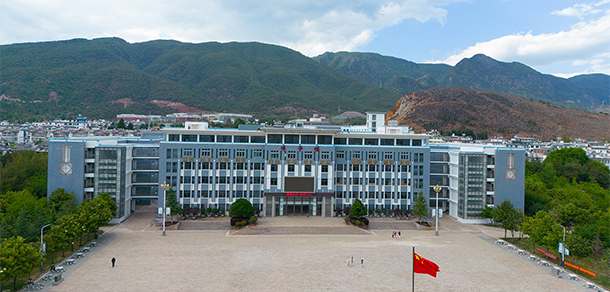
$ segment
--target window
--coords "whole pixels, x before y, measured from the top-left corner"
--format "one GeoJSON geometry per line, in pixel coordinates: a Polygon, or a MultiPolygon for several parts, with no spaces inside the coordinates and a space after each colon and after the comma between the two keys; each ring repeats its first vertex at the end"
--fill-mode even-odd
{"type": "Polygon", "coordinates": [[[394,145],[394,139],[381,139],[381,145],[391,146],[394,145]]]}
{"type": "Polygon", "coordinates": [[[298,144],[299,142],[299,135],[285,135],[285,143],[288,144],[298,144]]]}
{"type": "Polygon", "coordinates": [[[399,146],[410,146],[410,139],[396,139],[396,145],[399,146]]]}
{"type": "Polygon", "coordinates": [[[326,151],[322,151],[320,155],[320,158],[323,159],[330,159],[330,152],[326,151]]]}
{"type": "Polygon", "coordinates": [[[218,177],[218,180],[217,180],[219,184],[226,184],[227,182],[227,177],[223,177],[225,176],[221,177],[218,177]]]}
{"type": "Polygon", "coordinates": [[[400,168],[400,172],[405,172],[405,173],[409,171],[408,168],[410,167],[407,165],[401,165],[400,168]]]}
{"type": "Polygon", "coordinates": [[[245,164],[240,162],[241,163],[237,163],[235,164],[236,170],[244,170],[245,164]]]}
{"type": "Polygon", "coordinates": [[[321,165],[321,172],[323,173],[327,173],[328,171],[328,165],[321,165]]]}
{"type": "Polygon", "coordinates": [[[365,138],[365,143],[363,144],[368,145],[378,145],[378,139],[373,139],[367,138],[366,140],[365,138]]]}
{"type": "Polygon", "coordinates": [[[167,159],[178,159],[178,149],[167,149],[167,159]]]}
{"type": "Polygon", "coordinates": [[[368,152],[368,159],[376,160],[377,158],[377,152],[368,152]]]}
{"type": "Polygon", "coordinates": [[[361,157],[361,152],[357,151],[353,151],[351,154],[351,158],[354,159],[360,159],[361,157]]]}
{"type": "Polygon", "coordinates": [[[221,162],[217,163],[217,169],[224,170],[228,169],[227,168],[227,163],[225,162],[221,162]]]}
{"type": "Polygon", "coordinates": [[[375,164],[369,164],[371,165],[366,165],[366,171],[372,172],[376,172],[377,170],[377,165],[375,164]]]}
{"type": "Polygon", "coordinates": [[[301,135],[301,144],[316,144],[316,136],[314,135],[301,135]]]}
{"type": "Polygon", "coordinates": [[[346,169],[346,165],[344,164],[337,164],[335,165],[336,171],[345,171],[346,169]]]}
{"type": "Polygon", "coordinates": [[[351,184],[354,185],[360,185],[362,181],[361,178],[351,178],[351,184]]]}
{"type": "Polygon", "coordinates": [[[385,160],[389,160],[393,159],[394,155],[394,153],[392,152],[384,152],[384,158],[385,160]]]}
{"type": "Polygon", "coordinates": [[[318,138],[318,144],[322,144],[326,145],[328,144],[332,144],[332,136],[326,135],[319,135],[318,138]]]}
{"type": "Polygon", "coordinates": [[[322,178],[321,181],[321,185],[324,186],[328,186],[328,179],[326,178],[322,178]]]}
{"type": "Polygon", "coordinates": [[[272,164],[271,167],[271,171],[273,172],[277,172],[278,170],[278,165],[276,164],[272,164]]]}
{"type": "Polygon", "coordinates": [[[183,134],[182,137],[182,141],[185,142],[197,142],[197,140],[198,136],[196,135],[191,135],[183,134]]]}
{"type": "Polygon", "coordinates": [[[407,186],[408,184],[408,179],[406,178],[402,178],[401,177],[400,182],[402,186],[407,186]]]}
{"type": "Polygon", "coordinates": [[[199,138],[199,142],[215,142],[215,136],[213,135],[200,135],[199,138]]]}
{"type": "Polygon", "coordinates": [[[218,192],[218,197],[221,198],[226,198],[226,194],[227,195],[225,190],[216,191],[218,192]]]}
{"type": "Polygon", "coordinates": [[[261,184],[262,180],[261,177],[253,177],[253,184],[261,184]]]}
{"type": "Polygon", "coordinates": [[[198,183],[205,184],[209,184],[210,182],[210,177],[206,177],[208,176],[204,177],[200,177],[200,182],[198,183]]]}
{"type": "Polygon", "coordinates": [[[334,138],[334,144],[337,145],[346,145],[347,143],[347,139],[345,138],[334,138]]]}
{"type": "Polygon", "coordinates": [[[232,136],[228,135],[218,135],[217,138],[217,142],[222,142],[231,143],[232,141],[232,136]]]}
{"type": "Polygon", "coordinates": [[[349,145],[362,145],[363,143],[362,138],[349,138],[349,145]]]}
{"type": "Polygon", "coordinates": [[[210,163],[208,162],[200,162],[200,167],[198,168],[203,169],[210,169],[210,163]]]}
{"type": "Polygon", "coordinates": [[[194,156],[193,153],[194,153],[193,149],[183,149],[183,156],[194,156]]]}
{"type": "Polygon", "coordinates": [[[171,141],[180,141],[180,135],[178,134],[171,134],[168,136],[168,140],[171,141]]]}
{"type": "Polygon", "coordinates": [[[237,176],[235,177],[234,178],[234,183],[239,184],[244,184],[244,177],[242,176],[237,176]]]}
{"type": "Polygon", "coordinates": [[[392,172],[393,170],[393,165],[384,165],[384,171],[387,172],[392,172]]]}
{"type": "Polygon", "coordinates": [[[264,168],[264,164],[260,163],[254,163],[253,166],[253,170],[263,170],[264,168]]]}
{"type": "Polygon", "coordinates": [[[210,149],[201,149],[201,153],[200,153],[201,155],[199,156],[206,157],[210,157],[211,155],[210,156],[211,152],[210,149]]]}
{"type": "Polygon", "coordinates": [[[282,142],[282,135],[280,134],[269,134],[268,137],[268,143],[276,143],[281,144],[282,142]]]}
{"type": "Polygon", "coordinates": [[[408,193],[406,192],[401,192],[400,194],[400,198],[403,199],[408,199],[408,193]]]}
{"type": "Polygon", "coordinates": [[[228,156],[228,150],[226,149],[220,149],[219,152],[219,157],[224,157],[228,156]]]}
{"type": "Polygon", "coordinates": [[[313,152],[311,151],[304,151],[304,157],[302,158],[307,159],[313,159],[313,152]]]}
{"type": "Polygon", "coordinates": [[[375,185],[377,184],[376,181],[378,179],[374,178],[369,178],[368,181],[368,185],[375,185]]]}
{"type": "Polygon", "coordinates": [[[389,178],[385,178],[384,181],[384,185],[390,186],[393,185],[393,179],[389,178]]]}
{"type": "Polygon", "coordinates": [[[234,142],[237,143],[248,143],[249,141],[249,136],[235,136],[234,138],[234,142]]]}
{"type": "Polygon", "coordinates": [[[361,171],[361,165],[359,164],[353,164],[351,165],[352,171],[361,171]]]}
{"type": "Polygon", "coordinates": [[[182,162],[181,166],[183,170],[184,169],[193,169],[195,165],[195,163],[191,162],[182,162]]]}
{"type": "Polygon", "coordinates": [[[236,152],[236,157],[245,157],[246,155],[246,151],[243,149],[237,149],[236,152]]]}
{"type": "Polygon", "coordinates": [[[263,150],[259,149],[255,149],[253,152],[253,157],[262,157],[263,155],[263,150]]]}
{"type": "Polygon", "coordinates": [[[167,162],[166,167],[166,172],[172,173],[176,173],[178,170],[178,163],[176,162],[167,162]]]}
{"type": "Polygon", "coordinates": [[[270,158],[276,159],[279,158],[279,151],[270,151],[270,158]]]}
{"type": "Polygon", "coordinates": [[[265,137],[263,136],[253,136],[249,137],[251,138],[251,143],[265,143],[265,137]]]}
{"type": "Polygon", "coordinates": [[[343,177],[336,177],[336,184],[339,185],[343,185],[344,183],[345,178],[343,177]]]}
{"type": "Polygon", "coordinates": [[[310,173],[312,169],[311,165],[306,165],[304,166],[304,170],[306,173],[310,173]]]}
{"type": "Polygon", "coordinates": [[[406,152],[401,152],[400,155],[400,159],[402,160],[406,160],[410,159],[408,157],[408,153],[406,152]]]}
{"type": "Polygon", "coordinates": [[[339,191],[335,191],[335,197],[338,198],[343,198],[343,193],[345,192],[339,191]]]}
{"type": "Polygon", "coordinates": [[[344,159],[345,157],[345,151],[341,151],[343,150],[335,152],[337,153],[336,155],[337,159],[344,159]]]}
{"type": "Polygon", "coordinates": [[[422,140],[420,139],[413,139],[413,145],[411,146],[422,146],[422,140]]]}
{"type": "Polygon", "coordinates": [[[270,184],[273,186],[277,186],[277,178],[271,178],[270,180],[270,184]]]}
{"type": "Polygon", "coordinates": [[[287,151],[287,157],[288,159],[292,159],[296,158],[296,152],[294,151],[287,151]]]}
{"type": "Polygon", "coordinates": [[[288,172],[295,172],[295,165],[293,164],[289,164],[288,167],[288,172]]]}

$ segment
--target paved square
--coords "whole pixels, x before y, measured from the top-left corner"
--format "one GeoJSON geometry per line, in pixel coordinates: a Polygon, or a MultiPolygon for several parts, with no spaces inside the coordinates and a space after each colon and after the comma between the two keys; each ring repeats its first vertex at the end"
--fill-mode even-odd
{"type": "Polygon", "coordinates": [[[217,229],[229,219],[203,219],[203,227],[196,227],[196,222],[187,223],[193,230],[169,230],[164,238],[160,230],[149,223],[156,215],[153,208],[144,208],[124,223],[115,227],[106,234],[110,240],[52,291],[411,291],[412,245],[416,246],[417,253],[439,265],[441,270],[436,279],[420,273],[415,275],[415,291],[585,291],[575,283],[554,277],[545,269],[493,243],[494,237],[504,233],[484,226],[466,226],[450,218],[443,218],[439,237],[434,236],[434,231],[413,230],[414,220],[374,219],[378,228],[383,228],[385,222],[392,228],[404,226],[401,239],[391,239],[391,230],[374,229],[362,230],[345,225],[342,218],[261,218],[258,225],[235,232],[217,229]],[[354,256],[354,266],[347,267],[347,259],[354,256]],[[117,259],[115,268],[110,267],[113,256],[117,259]],[[364,258],[364,266],[360,267],[360,258],[364,258]]]}

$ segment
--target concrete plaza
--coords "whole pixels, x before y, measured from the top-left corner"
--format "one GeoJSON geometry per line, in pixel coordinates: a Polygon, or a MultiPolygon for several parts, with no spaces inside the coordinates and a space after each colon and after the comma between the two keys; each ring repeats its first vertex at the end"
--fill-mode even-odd
{"type": "Polygon", "coordinates": [[[258,225],[234,232],[228,228],[228,218],[186,221],[183,227],[191,230],[169,230],[164,238],[159,229],[150,223],[156,216],[154,208],[142,208],[124,223],[114,227],[106,234],[109,240],[68,276],[52,291],[410,291],[412,283],[412,245],[418,254],[438,264],[440,272],[436,278],[423,274],[415,274],[415,291],[585,291],[581,282],[570,281],[552,276],[549,268],[544,268],[494,243],[495,238],[503,235],[503,231],[488,227],[463,225],[451,218],[442,218],[438,236],[434,236],[434,230],[414,230],[414,220],[375,219],[368,231],[345,225],[342,218],[299,217],[273,218],[260,218],[258,225]],[[391,230],[402,230],[402,239],[391,239],[391,230]],[[347,259],[354,257],[354,266],[347,266],[347,259]],[[117,259],[115,268],[110,267],[113,256],[117,259]],[[364,267],[360,265],[360,258],[364,258],[364,267]]]}

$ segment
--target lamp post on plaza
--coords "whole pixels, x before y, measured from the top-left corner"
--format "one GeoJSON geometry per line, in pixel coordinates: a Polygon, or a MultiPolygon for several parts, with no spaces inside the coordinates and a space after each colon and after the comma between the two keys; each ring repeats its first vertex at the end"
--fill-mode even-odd
{"type": "MultiPolygon", "coordinates": [[[[52,224],[46,224],[48,225],[44,225],[41,229],[41,248],[40,246],[41,252],[45,253],[45,249],[43,249],[44,244],[43,241],[43,229],[46,227],[50,226],[52,224]]],[[[44,255],[41,255],[41,275],[43,271],[43,267],[42,256],[44,255]]]]}
{"type": "Polygon", "coordinates": [[[559,224],[557,224],[563,228],[563,235],[562,252],[561,250],[562,256],[562,267],[564,267],[564,263],[565,247],[565,227],[563,225],[559,224]]]}
{"type": "Polygon", "coordinates": [[[165,182],[162,185],[161,183],[161,187],[164,191],[164,196],[163,201],[164,199],[163,210],[163,230],[162,235],[165,236],[166,236],[165,227],[166,229],[166,201],[167,189],[171,186],[165,182]]]}
{"type": "Polygon", "coordinates": [[[436,228],[435,235],[438,236],[438,219],[439,215],[438,208],[438,195],[442,188],[437,184],[437,186],[433,188],[436,193],[436,208],[435,212],[436,222],[436,228]]]}

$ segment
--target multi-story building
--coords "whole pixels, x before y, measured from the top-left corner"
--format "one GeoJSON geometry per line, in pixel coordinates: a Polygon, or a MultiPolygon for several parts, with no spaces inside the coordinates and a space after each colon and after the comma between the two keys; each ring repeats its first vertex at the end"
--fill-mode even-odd
{"type": "Polygon", "coordinates": [[[117,211],[111,223],[119,223],[128,218],[135,209],[135,204],[138,200],[147,202],[158,199],[159,149],[160,133],[143,134],[143,138],[95,137],[90,137],[74,139],[49,140],[48,177],[48,196],[59,187],[74,194],[78,203],[91,199],[103,192],[108,192],[117,204],[117,211]]]}
{"type": "Polygon", "coordinates": [[[164,128],[162,139],[144,139],[115,138],[106,140],[84,139],[51,140],[49,148],[49,192],[59,187],[75,192],[80,201],[91,198],[103,191],[109,192],[121,207],[117,214],[117,221],[123,220],[133,208],[135,200],[146,200],[159,197],[158,205],[162,206],[165,193],[159,184],[166,182],[175,190],[180,204],[191,207],[209,207],[227,210],[238,198],[246,198],[266,216],[305,215],[332,216],[335,209],[350,206],[356,198],[361,199],[367,209],[412,209],[414,196],[422,193],[434,207],[436,203],[433,187],[440,186],[439,207],[450,215],[466,222],[481,222],[477,215],[485,205],[495,206],[507,198],[517,207],[523,208],[524,184],[524,148],[468,144],[430,144],[428,135],[414,133],[407,127],[385,125],[382,113],[367,113],[367,126],[344,127],[315,122],[295,121],[280,127],[264,127],[256,125],[242,125],[237,129],[209,128],[206,122],[186,122],[184,127],[164,128]]]}

